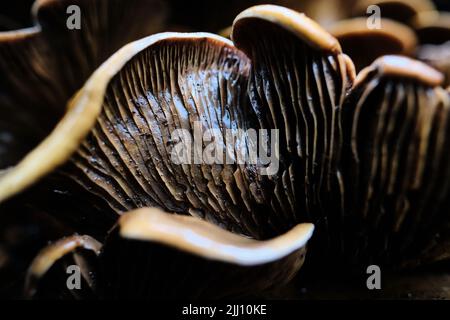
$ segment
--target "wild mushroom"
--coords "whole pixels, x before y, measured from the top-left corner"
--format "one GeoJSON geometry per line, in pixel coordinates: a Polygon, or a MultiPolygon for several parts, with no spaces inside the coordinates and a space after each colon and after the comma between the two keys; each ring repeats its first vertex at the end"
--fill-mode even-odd
{"type": "Polygon", "coordinates": [[[367,23],[367,18],[355,18],[339,21],[327,29],[331,34],[337,38],[342,47],[344,52],[352,58],[358,71],[365,67],[369,66],[375,59],[384,55],[389,55],[394,54],[412,56],[417,46],[417,39],[413,30],[406,26],[393,20],[386,19],[384,18],[380,19],[380,28],[368,28],[367,23]]]}
{"type": "MultiPolygon", "coordinates": [[[[412,59],[386,56],[360,73],[354,87],[355,71],[352,60],[343,53],[338,40],[304,15],[279,6],[264,5],[250,8],[238,15],[233,24],[232,41],[207,33],[162,33],[130,43],[102,64],[69,102],[66,114],[47,138],[18,164],[0,176],[0,202],[20,201],[50,212],[77,230],[103,241],[108,230],[119,220],[97,259],[103,267],[97,271],[104,288],[114,288],[116,296],[129,295],[121,282],[114,277],[114,265],[106,262],[128,254],[127,259],[120,259],[125,269],[130,267],[127,260],[135,257],[134,245],[144,248],[158,248],[172,256],[174,249],[200,270],[211,259],[221,261],[209,274],[226,269],[231,276],[239,266],[222,255],[229,244],[247,250],[246,245],[266,249],[283,239],[288,239],[269,260],[254,262],[253,267],[263,270],[269,284],[253,278],[247,287],[237,288],[233,282],[215,284],[221,292],[205,291],[213,295],[245,293],[252,286],[264,290],[274,283],[287,281],[300,268],[298,250],[302,252],[312,230],[310,225],[295,225],[305,222],[315,223],[317,235],[311,245],[316,258],[349,257],[353,266],[369,261],[392,264],[431,253],[430,261],[443,258],[449,249],[433,240],[448,233],[448,213],[435,211],[428,217],[422,213],[433,205],[443,209],[448,201],[447,117],[449,105],[448,93],[439,87],[442,74],[412,59]],[[192,245],[188,239],[160,232],[160,224],[179,233],[194,232],[203,240],[192,245]],[[258,154],[244,162],[236,161],[239,155],[262,145],[270,161],[258,154]],[[255,139],[245,134],[226,139],[228,130],[247,131],[254,129],[264,133],[255,139]],[[125,213],[140,207],[156,207],[172,213],[197,217],[173,216],[148,209],[125,213]],[[212,241],[219,245],[219,250],[197,250],[198,245],[212,241]],[[270,264],[283,263],[288,260],[284,275],[270,264]],[[194,146],[196,132],[203,136],[199,150],[194,146]],[[398,130],[400,142],[390,137],[398,130]],[[409,208],[408,200],[418,205],[409,208]],[[222,162],[228,155],[231,162],[222,162]],[[438,182],[444,187],[437,191],[438,182]]],[[[45,259],[49,268],[30,268],[30,278],[45,282],[45,271],[60,262],[44,253],[37,260],[45,259]]],[[[192,288],[180,287],[179,295],[202,296],[192,288]]],[[[59,243],[47,250],[61,252],[59,243]]],[[[72,249],[62,253],[71,259],[72,249]]],[[[76,237],[71,240],[83,245],[83,241],[76,237]]]]}
{"type": "Polygon", "coordinates": [[[414,26],[420,42],[420,46],[416,49],[416,57],[436,68],[445,74],[446,78],[445,84],[450,84],[450,13],[440,13],[436,11],[426,12],[417,15],[414,21],[414,26]]]}
{"type": "Polygon", "coordinates": [[[341,178],[336,168],[341,146],[341,136],[340,115],[342,104],[354,77],[354,67],[352,61],[342,53],[338,41],[306,16],[281,7],[266,5],[251,8],[238,15],[233,25],[232,38],[236,46],[247,54],[252,62],[248,88],[250,102],[261,128],[274,128],[280,130],[280,166],[278,175],[264,183],[274,185],[274,193],[269,193],[266,197],[271,198],[270,205],[274,212],[282,212],[292,221],[309,221],[316,224],[320,241],[326,247],[330,246],[329,237],[333,231],[328,227],[334,218],[327,211],[341,204],[343,193],[340,182],[341,178]]]}
{"type": "Polygon", "coordinates": [[[169,214],[157,209],[141,208],[123,215],[103,246],[91,237],[85,236],[75,236],[60,240],[46,248],[36,257],[29,270],[26,291],[28,296],[36,298],[62,297],[71,298],[136,298],[140,299],[159,298],[217,298],[246,296],[250,295],[255,296],[265,291],[282,286],[291,280],[303,263],[305,254],[305,246],[312,233],[313,228],[312,224],[300,224],[285,234],[267,241],[258,241],[237,235],[194,217],[169,214]],[[66,286],[67,270],[68,265],[77,266],[83,278],[83,290],[71,290],[66,286]]]}
{"type": "MultiPolygon", "coordinates": [[[[258,239],[267,239],[285,233],[294,227],[300,219],[307,220],[305,204],[296,205],[295,198],[316,197],[321,189],[332,188],[326,184],[335,183],[334,163],[327,161],[318,148],[329,154],[331,160],[336,161],[338,146],[334,145],[333,136],[338,136],[336,104],[341,105],[354,76],[351,61],[341,53],[337,41],[305,16],[280,7],[262,6],[245,10],[236,20],[232,36],[241,47],[243,37],[263,27],[270,29],[267,40],[247,39],[259,56],[260,45],[278,37],[287,44],[279,49],[279,54],[287,59],[293,52],[296,58],[306,54],[307,60],[290,65],[289,76],[297,76],[298,98],[307,100],[307,92],[314,92],[314,103],[323,104],[319,115],[307,110],[314,105],[299,106],[294,100],[281,106],[303,123],[292,127],[294,131],[281,134],[283,171],[262,175],[259,169],[264,169],[260,162],[240,164],[173,163],[170,150],[173,144],[172,130],[181,129],[193,132],[197,124],[202,129],[219,129],[219,140],[225,139],[225,129],[282,129],[282,114],[275,111],[273,120],[268,115],[273,109],[264,101],[254,100],[252,107],[247,104],[247,84],[254,90],[255,83],[248,78],[251,68],[253,77],[260,77],[264,71],[258,56],[251,57],[256,63],[254,68],[246,56],[225,39],[207,34],[187,34],[165,33],[146,38],[125,46],[100,67],[71,101],[66,114],[51,134],[19,164],[0,179],[0,193],[3,201],[39,181],[28,194],[37,203],[52,207],[62,198],[63,205],[55,215],[66,221],[75,220],[77,231],[92,231],[92,235],[102,237],[121,213],[137,207],[159,207],[171,212],[194,215],[217,224],[226,229],[258,239]],[[300,169],[291,160],[302,156],[302,165],[313,166],[309,153],[323,164],[316,170],[312,169],[309,178],[323,177],[323,183],[314,190],[295,186],[293,179],[300,169]],[[301,112],[307,117],[317,117],[320,122],[308,129],[301,112]],[[326,128],[325,143],[319,142],[319,126],[326,128]],[[295,144],[301,134],[307,134],[310,140],[295,144]],[[36,192],[39,188],[51,191],[49,195],[36,192]],[[307,73],[298,72],[306,63],[307,73]],[[296,216],[297,208],[302,208],[301,216],[296,216]],[[306,92],[300,86],[307,83],[306,92]],[[51,196],[52,202],[42,201],[51,196]]],[[[240,137],[230,145],[234,157],[253,142],[247,137],[240,137]]],[[[278,154],[269,135],[268,148],[272,155],[278,154]]]]}
{"type": "MultiPolygon", "coordinates": [[[[271,6],[259,6],[246,10],[236,18],[233,33],[234,42],[246,52],[250,47],[243,47],[242,39],[262,27],[269,29],[265,39],[246,38],[245,43],[254,48],[251,66],[246,56],[223,38],[202,34],[162,34],[126,46],[99,68],[69,105],[67,114],[48,138],[0,180],[0,198],[4,200],[27,187],[65,163],[59,174],[51,176],[53,185],[50,189],[59,191],[51,197],[67,198],[76,193],[66,184],[76,182],[97,203],[93,206],[74,203],[74,210],[83,205],[86,216],[102,207],[103,213],[95,213],[97,221],[109,216],[103,230],[109,228],[116,214],[144,206],[156,206],[168,211],[201,216],[211,221],[219,221],[226,228],[262,239],[285,232],[299,221],[306,221],[309,210],[296,202],[306,198],[312,206],[321,188],[329,188],[339,147],[333,139],[339,136],[337,125],[339,108],[354,76],[351,61],[341,53],[337,41],[305,16],[283,8],[271,6]],[[282,170],[263,176],[258,164],[173,164],[171,158],[172,130],[186,129],[193,134],[196,124],[203,128],[220,129],[219,139],[225,141],[225,129],[280,129],[283,133],[280,138],[282,170]],[[300,102],[282,90],[277,92],[278,81],[267,86],[270,95],[280,95],[283,113],[275,110],[278,101],[258,100],[254,79],[248,80],[250,67],[256,80],[273,67],[288,68],[286,76],[293,77],[292,92],[300,102]],[[277,37],[286,44],[277,48],[277,54],[285,60],[292,55],[299,58],[306,54],[307,59],[283,66],[264,65],[257,54],[261,53],[261,45],[277,37]],[[284,130],[284,119],[294,114],[296,119],[288,131],[284,130]],[[306,179],[320,178],[323,183],[310,190],[306,179]],[[247,80],[251,96],[252,107],[247,106],[246,94],[247,80]],[[306,123],[309,118],[318,120],[313,126],[306,123]],[[313,94],[313,100],[306,102],[309,91],[313,94]],[[297,158],[302,161],[300,166],[291,162],[297,158]],[[326,136],[320,136],[319,127],[326,131],[326,136]],[[322,165],[312,170],[315,160],[322,165]],[[306,178],[301,175],[303,165],[306,169],[306,178]],[[297,187],[292,179],[302,179],[297,187]],[[309,110],[321,106],[320,112],[309,110]],[[329,156],[327,161],[320,150],[329,156]],[[299,207],[301,216],[296,216],[299,207]]],[[[231,148],[234,157],[252,141],[245,137],[231,148]]]]}
{"type": "Polygon", "coordinates": [[[374,5],[380,8],[381,17],[397,21],[406,25],[411,26],[416,15],[423,12],[427,12],[435,10],[435,6],[431,0],[357,0],[352,10],[352,16],[365,16],[369,7],[374,5]]]}
{"type": "Polygon", "coordinates": [[[384,262],[392,265],[410,259],[416,264],[426,263],[419,257],[425,254],[429,261],[444,259],[450,251],[445,238],[449,235],[450,217],[448,213],[450,184],[449,148],[450,112],[450,96],[440,85],[443,79],[442,74],[421,62],[398,56],[386,56],[376,60],[372,65],[361,71],[355,82],[355,86],[343,110],[344,146],[340,167],[344,178],[346,211],[343,225],[346,248],[352,259],[369,262],[384,262]]]}

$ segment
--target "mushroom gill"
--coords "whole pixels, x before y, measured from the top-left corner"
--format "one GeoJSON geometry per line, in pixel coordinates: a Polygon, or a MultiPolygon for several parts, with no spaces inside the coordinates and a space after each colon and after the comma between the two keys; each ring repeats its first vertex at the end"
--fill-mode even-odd
{"type": "MultiPolygon", "coordinates": [[[[120,213],[137,207],[157,206],[168,211],[202,216],[209,220],[219,222],[231,230],[257,235],[266,231],[255,226],[267,224],[258,221],[249,208],[256,205],[249,196],[250,170],[236,164],[208,164],[189,158],[187,163],[176,164],[172,160],[172,149],[177,144],[176,129],[195,135],[194,129],[198,131],[202,140],[205,129],[214,129],[215,138],[224,142],[226,129],[245,129],[248,122],[244,105],[245,87],[249,67],[247,58],[227,40],[210,34],[191,34],[163,33],[134,42],[122,48],[98,69],[70,103],[66,115],[47,139],[0,180],[1,199],[8,198],[52,171],[59,165],[66,164],[58,172],[44,180],[45,190],[58,190],[53,195],[56,203],[72,203],[68,211],[82,212],[101,225],[104,216],[103,228],[98,228],[97,234],[108,229],[120,213]],[[76,201],[80,195],[84,201],[76,201]]],[[[193,158],[195,149],[190,147],[186,154],[193,158]]],[[[39,194],[36,200],[46,199],[39,194]]],[[[207,143],[200,141],[200,147],[207,143]]]]}
{"type": "MultiPolygon", "coordinates": [[[[368,262],[395,264],[408,258],[418,264],[443,258],[448,250],[439,237],[448,239],[448,151],[448,121],[449,95],[440,87],[442,75],[430,67],[408,58],[385,56],[358,74],[355,85],[355,69],[352,60],[342,52],[338,40],[304,15],[282,7],[263,5],[247,9],[235,18],[231,35],[232,41],[207,33],[161,33],[127,44],[100,66],[70,101],[66,113],[50,135],[18,164],[0,176],[0,202],[10,200],[28,203],[62,220],[78,231],[102,240],[121,214],[140,207],[156,207],[170,213],[195,216],[235,234],[259,241],[285,235],[302,222],[315,223],[317,233],[312,246],[316,257],[327,258],[330,253],[336,253],[340,262],[344,255],[352,260],[353,266],[368,262]],[[223,162],[224,156],[236,160],[240,154],[253,148],[263,146],[272,162],[265,162],[259,153],[254,163],[223,162]],[[266,133],[253,140],[247,135],[238,135],[227,141],[227,133],[253,130],[266,133]],[[195,135],[200,133],[200,151],[195,148],[195,135]]],[[[123,242],[120,222],[110,238],[123,242]]],[[[116,259],[115,251],[135,255],[119,247],[110,251],[110,259],[116,259]]],[[[101,272],[109,282],[117,270],[101,272]]],[[[166,217],[170,223],[177,223],[186,217],[166,217]]],[[[155,239],[145,234],[145,247],[155,239]]],[[[122,288],[122,283],[109,283],[114,288],[122,288]]],[[[190,252],[188,256],[196,261],[200,258],[190,252]]],[[[174,244],[164,243],[164,251],[174,244]]],[[[186,247],[177,247],[186,254],[186,247]]]]}
{"type": "Polygon", "coordinates": [[[137,298],[141,299],[198,298],[214,299],[224,297],[255,296],[261,293],[284,285],[294,276],[303,263],[306,243],[311,236],[313,228],[312,224],[302,224],[295,227],[285,234],[267,241],[258,241],[234,234],[194,217],[168,214],[157,209],[143,208],[126,213],[122,216],[102,246],[89,236],[74,236],[59,241],[44,249],[34,260],[28,272],[26,292],[29,297],[44,298],[57,296],[76,299],[83,298],[137,298]],[[67,277],[66,268],[69,264],[78,266],[84,283],[83,290],[69,290],[60,277],[67,277]]]}
{"type": "MultiPolygon", "coordinates": [[[[354,75],[353,63],[341,51],[337,41],[307,17],[290,10],[274,6],[259,6],[248,9],[236,18],[232,36],[239,48],[249,55],[252,62],[228,40],[208,34],[185,34],[167,33],[143,39],[125,46],[98,69],[70,103],[67,114],[48,138],[0,180],[0,200],[8,198],[44,177],[29,193],[34,204],[39,204],[95,236],[105,233],[120,213],[139,207],[158,207],[170,212],[199,216],[235,232],[261,239],[269,238],[286,232],[299,222],[324,220],[327,201],[320,198],[331,190],[340,187],[336,164],[340,147],[339,111],[354,75]],[[214,130],[214,138],[224,146],[215,156],[231,153],[232,160],[259,144],[256,163],[195,163],[195,150],[189,150],[189,163],[174,163],[171,153],[179,142],[172,133],[180,128],[192,136],[198,131],[214,130]],[[264,130],[254,142],[248,135],[234,136],[231,145],[225,138],[229,129],[237,131],[264,130]],[[274,163],[263,164],[261,148],[268,153],[274,163]],[[261,174],[273,164],[276,170],[279,159],[280,170],[261,174]],[[278,58],[266,60],[260,56],[269,53],[278,58]],[[280,41],[276,48],[266,45],[275,41],[280,41]],[[267,92],[258,92],[261,82],[267,92]],[[86,229],[91,221],[96,228],[86,229]],[[279,149],[277,135],[270,135],[279,130],[279,149]],[[249,35],[266,35],[259,39],[249,35]],[[67,214],[61,214],[61,206],[67,214]],[[52,202],[45,201],[51,196],[52,202]]],[[[331,197],[341,199],[340,191],[331,197]]]]}
{"type": "Polygon", "coordinates": [[[436,44],[440,44],[449,40],[450,38],[450,13],[446,12],[430,11],[422,12],[416,15],[413,21],[413,26],[417,33],[419,38],[420,43],[436,44]]]}
{"type": "Polygon", "coordinates": [[[340,164],[345,186],[345,214],[343,228],[347,252],[352,260],[395,264],[403,260],[412,259],[416,264],[425,263],[419,257],[424,254],[428,256],[428,262],[445,257],[449,249],[445,239],[448,235],[450,223],[448,211],[449,206],[450,176],[449,156],[450,140],[450,96],[440,85],[443,79],[442,74],[421,62],[398,56],[383,56],[358,74],[352,93],[343,109],[344,147],[340,164]]]}
{"type": "Polygon", "coordinates": [[[330,245],[329,240],[337,225],[332,211],[339,213],[341,208],[343,193],[341,177],[336,168],[342,142],[340,120],[341,107],[354,78],[354,67],[352,61],[342,53],[338,41],[305,15],[278,6],[264,5],[248,9],[238,15],[233,24],[232,38],[236,46],[251,59],[251,71],[248,84],[248,93],[251,106],[256,115],[261,128],[279,129],[280,161],[278,175],[262,177],[265,184],[273,187],[260,189],[267,191],[264,195],[272,211],[283,215],[287,221],[309,221],[314,223],[326,247],[330,245]]]}

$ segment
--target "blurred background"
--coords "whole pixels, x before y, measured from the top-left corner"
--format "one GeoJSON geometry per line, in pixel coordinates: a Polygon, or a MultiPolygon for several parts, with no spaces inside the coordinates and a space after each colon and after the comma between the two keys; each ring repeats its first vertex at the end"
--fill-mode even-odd
{"type": "MultiPolygon", "coordinates": [[[[231,0],[227,1],[207,0],[167,0],[163,2],[166,3],[169,9],[169,24],[180,29],[185,28],[194,31],[204,31],[215,32],[229,26],[236,15],[241,11],[252,5],[261,4],[278,4],[296,9],[300,9],[304,8],[312,2],[319,2],[316,0],[287,0],[269,1],[247,0],[231,0]]],[[[0,30],[10,30],[32,26],[31,8],[34,0],[16,0],[14,1],[0,1],[0,30]]],[[[439,11],[450,11],[450,0],[433,0],[439,11]]],[[[340,1],[338,0],[326,0],[330,3],[340,1]]]]}

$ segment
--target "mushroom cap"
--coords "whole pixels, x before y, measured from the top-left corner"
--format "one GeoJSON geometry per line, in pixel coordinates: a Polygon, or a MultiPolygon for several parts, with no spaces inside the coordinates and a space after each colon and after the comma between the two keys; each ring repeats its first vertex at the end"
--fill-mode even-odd
{"type": "MultiPolygon", "coordinates": [[[[4,200],[39,182],[36,188],[63,191],[51,196],[72,204],[63,209],[72,213],[59,215],[76,215],[81,211],[97,220],[104,216],[102,231],[119,214],[138,207],[155,206],[168,211],[198,216],[238,233],[246,234],[258,239],[269,238],[287,231],[300,222],[317,222],[327,215],[324,204],[332,210],[334,201],[341,202],[343,196],[336,167],[340,146],[339,110],[356,74],[352,61],[340,51],[339,43],[323,29],[304,15],[275,6],[258,6],[247,10],[237,17],[233,26],[233,39],[243,52],[234,47],[229,40],[209,34],[189,34],[167,33],[155,35],[129,44],[103,63],[68,104],[67,112],[51,134],[21,162],[0,178],[0,200],[4,200]],[[280,132],[280,169],[267,175],[261,173],[261,164],[208,164],[202,163],[174,164],[171,157],[172,130],[184,129],[193,134],[196,123],[207,129],[261,129],[267,132],[280,132]],[[275,51],[269,46],[270,52],[264,49],[266,42],[282,41],[275,51]],[[278,78],[281,69],[293,80],[290,84],[287,78],[278,78]],[[292,58],[296,58],[284,66],[272,63],[292,58]],[[268,62],[262,59],[268,52],[276,58],[268,62]],[[267,99],[257,91],[265,87],[267,99]],[[83,197],[83,201],[68,200],[74,197],[83,197]],[[268,30],[263,33],[254,32],[262,27],[268,30]],[[268,71],[275,78],[265,78],[268,71]],[[267,82],[262,87],[257,81],[267,82]],[[325,199],[331,194],[333,199],[325,199]]],[[[268,145],[272,150],[274,161],[279,162],[275,137],[268,136],[268,145]]],[[[244,138],[231,145],[235,153],[252,141],[244,138]]],[[[32,201],[47,198],[36,191],[32,201]]],[[[79,228],[88,225],[85,219],[79,228]]]]}
{"type": "MultiPolygon", "coordinates": [[[[105,201],[111,217],[133,208],[145,206],[158,206],[170,211],[198,215],[219,223],[230,229],[260,237],[269,232],[274,232],[269,225],[263,225],[264,216],[255,217],[249,212],[262,205],[255,200],[249,190],[253,177],[253,166],[243,167],[235,163],[219,165],[203,163],[187,163],[175,164],[172,160],[173,145],[177,145],[174,134],[180,129],[195,134],[194,129],[233,129],[245,130],[248,120],[243,117],[242,90],[248,75],[248,61],[243,53],[235,49],[230,41],[215,35],[202,33],[194,34],[164,33],[139,40],[122,48],[98,69],[70,102],[67,113],[49,137],[17,166],[2,177],[0,187],[3,199],[13,195],[52,172],[59,166],[65,164],[61,179],[74,181],[83,188],[84,192],[95,196],[97,203],[105,201]]],[[[57,178],[53,189],[64,184],[57,178]]],[[[232,153],[238,152],[238,146],[233,146],[232,153]]],[[[227,138],[219,132],[221,140],[227,138]]],[[[71,190],[70,194],[79,193],[71,190]]]]}
{"type": "MultiPolygon", "coordinates": [[[[442,209],[447,203],[447,131],[448,95],[440,86],[443,76],[430,67],[408,58],[396,56],[383,56],[356,76],[353,60],[343,53],[337,39],[304,15],[281,7],[264,5],[250,8],[238,15],[232,26],[232,42],[219,36],[203,33],[168,33],[158,34],[130,43],[102,64],[68,104],[66,114],[49,136],[21,162],[0,176],[0,201],[10,198],[32,185],[41,190],[67,194],[74,206],[67,206],[62,214],[80,220],[79,212],[85,212],[84,226],[107,217],[100,230],[108,229],[118,216],[139,207],[158,207],[170,212],[198,217],[234,233],[260,240],[269,239],[287,232],[302,222],[314,223],[318,234],[312,243],[317,258],[333,252],[339,257],[343,254],[359,263],[373,262],[392,263],[422,254],[446,224],[449,218],[435,210],[429,218],[423,212],[433,204],[442,209]],[[275,131],[276,135],[262,138],[278,162],[275,172],[262,174],[262,160],[255,163],[177,162],[172,158],[174,146],[183,141],[171,135],[177,129],[195,135],[195,130],[215,129],[217,141],[224,141],[226,129],[254,129],[275,131]],[[446,187],[437,193],[437,181],[446,187]]],[[[231,143],[231,153],[252,147],[251,139],[239,137],[231,143]]],[[[183,250],[195,250],[181,241],[183,250]]],[[[133,232],[146,231],[133,227],[133,232]]],[[[437,244],[435,252],[443,252],[437,244]]],[[[186,153],[195,157],[195,151],[186,153]]],[[[39,193],[33,197],[45,198],[39,193]]]]}
{"type": "Polygon", "coordinates": [[[389,77],[410,79],[431,87],[435,87],[441,85],[443,82],[444,78],[442,73],[432,67],[417,60],[403,56],[393,55],[385,55],[375,60],[371,65],[360,72],[357,77],[354,84],[357,86],[364,81],[371,72],[375,71],[384,76],[389,77]]]}
{"type": "Polygon", "coordinates": [[[429,11],[425,12],[421,12],[414,17],[413,26],[418,36],[419,40],[421,44],[441,44],[445,42],[450,41],[450,13],[434,11],[429,11]]]}
{"type": "Polygon", "coordinates": [[[435,10],[435,7],[432,1],[428,0],[361,0],[356,2],[352,13],[356,16],[362,16],[366,15],[366,11],[369,6],[374,5],[378,6],[380,9],[382,17],[398,21],[407,25],[411,25],[413,20],[417,14],[424,12],[435,10]]]}
{"type": "Polygon", "coordinates": [[[446,77],[446,85],[450,84],[450,13],[431,11],[429,12],[424,12],[417,15],[414,21],[414,26],[420,42],[420,46],[417,48],[415,57],[427,63],[441,71],[446,77]]]}
{"type": "Polygon", "coordinates": [[[30,297],[43,298],[52,287],[53,294],[62,295],[68,291],[64,281],[58,282],[58,274],[66,274],[64,267],[69,260],[79,267],[90,291],[86,290],[77,294],[84,298],[91,296],[113,298],[216,298],[254,294],[282,285],[290,280],[303,263],[306,243],[312,235],[313,228],[312,224],[302,224],[295,227],[287,233],[266,241],[258,241],[228,232],[212,224],[194,217],[173,215],[154,208],[142,208],[127,213],[121,217],[103,246],[89,236],[73,236],[59,241],[42,250],[33,262],[28,272],[27,292],[30,297]],[[90,250],[95,254],[88,257],[90,250]]]}
{"type": "Polygon", "coordinates": [[[246,36],[245,31],[248,29],[252,30],[252,23],[260,24],[264,24],[264,21],[282,28],[296,36],[310,46],[316,49],[327,51],[334,53],[340,53],[341,49],[338,41],[313,20],[307,17],[306,15],[284,7],[272,5],[258,5],[245,10],[236,17],[233,23],[232,33],[231,37],[235,45],[245,51],[247,44],[240,39],[246,36]],[[246,24],[250,24],[249,28],[246,24]],[[240,32],[236,32],[237,28],[240,32]]]}
{"type": "Polygon", "coordinates": [[[381,19],[381,29],[371,29],[367,27],[367,18],[353,18],[340,21],[328,28],[329,32],[339,40],[344,52],[350,56],[359,70],[371,64],[375,59],[384,55],[393,54],[412,55],[417,46],[417,39],[412,29],[398,22],[391,20],[385,18],[381,19]]]}
{"type": "Polygon", "coordinates": [[[84,281],[81,285],[81,290],[80,295],[87,298],[88,296],[92,297],[96,286],[94,278],[95,259],[100,253],[102,244],[93,238],[88,236],[73,235],[59,240],[42,249],[32,262],[27,272],[24,293],[26,297],[30,298],[38,295],[42,298],[49,298],[63,295],[63,291],[68,298],[72,295],[71,290],[65,285],[64,287],[60,285],[60,279],[56,276],[60,271],[67,276],[67,271],[73,272],[75,270],[69,270],[67,266],[77,266],[81,271],[81,275],[84,281]],[[54,270],[59,267],[62,270],[54,270]],[[61,265],[55,267],[57,263],[61,265]]]}

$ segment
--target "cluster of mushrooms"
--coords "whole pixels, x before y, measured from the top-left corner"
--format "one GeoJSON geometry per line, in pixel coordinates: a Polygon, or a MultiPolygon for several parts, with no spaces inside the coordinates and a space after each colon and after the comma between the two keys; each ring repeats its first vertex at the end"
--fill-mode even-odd
{"type": "MultiPolygon", "coordinates": [[[[36,25],[28,29],[0,32],[0,232],[6,235],[14,217],[38,225],[39,241],[57,240],[42,248],[30,264],[24,278],[24,296],[32,298],[215,298],[252,296],[274,292],[290,283],[306,260],[309,265],[306,277],[318,277],[329,264],[356,274],[374,263],[389,271],[417,268],[450,260],[450,92],[448,88],[450,69],[450,17],[435,10],[430,1],[304,1],[302,9],[322,25],[298,11],[275,5],[255,5],[239,13],[230,28],[223,29],[221,34],[190,32],[156,32],[181,29],[166,23],[168,11],[161,0],[36,0],[33,9],[36,25]],[[261,164],[176,164],[171,160],[172,132],[178,129],[192,130],[196,122],[204,129],[219,129],[223,140],[227,129],[277,129],[279,136],[277,155],[280,167],[275,174],[261,175],[261,164]],[[66,29],[66,6],[75,3],[81,8],[82,17],[80,30],[66,29]],[[382,29],[367,29],[365,10],[371,3],[381,7],[382,29]],[[81,290],[67,288],[67,267],[78,266],[82,277],[81,290]],[[325,3],[343,7],[330,9],[325,3]]],[[[0,271],[5,260],[20,269],[17,254],[0,236],[0,271]]]]}

